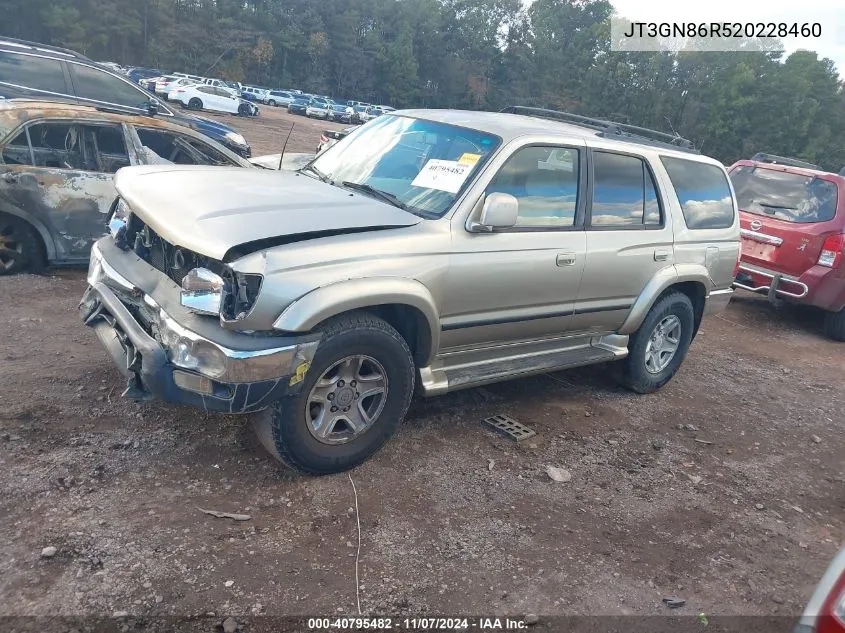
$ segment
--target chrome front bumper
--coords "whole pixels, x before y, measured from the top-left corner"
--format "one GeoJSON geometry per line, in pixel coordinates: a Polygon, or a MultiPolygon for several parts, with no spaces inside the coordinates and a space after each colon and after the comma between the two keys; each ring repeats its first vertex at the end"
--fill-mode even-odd
{"type": "Polygon", "coordinates": [[[267,344],[256,350],[256,336],[225,332],[230,341],[243,340],[245,349],[238,349],[203,336],[179,323],[152,296],[136,285],[109,263],[98,244],[92,248],[88,277],[89,287],[80,305],[83,321],[95,329],[102,343],[129,381],[126,394],[141,400],[153,397],[227,412],[238,413],[259,410],[298,386],[309,366],[319,343],[319,337],[258,337],[267,344]]]}

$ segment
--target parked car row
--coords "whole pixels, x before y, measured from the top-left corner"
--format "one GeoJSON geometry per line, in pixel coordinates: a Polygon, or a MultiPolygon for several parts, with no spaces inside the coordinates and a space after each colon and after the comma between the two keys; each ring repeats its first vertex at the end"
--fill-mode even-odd
{"type": "Polygon", "coordinates": [[[182,106],[195,110],[205,110],[247,116],[257,116],[260,110],[254,103],[242,97],[240,87],[234,83],[212,78],[206,78],[178,73],[139,80],[139,85],[169,101],[179,102],[182,106]]]}

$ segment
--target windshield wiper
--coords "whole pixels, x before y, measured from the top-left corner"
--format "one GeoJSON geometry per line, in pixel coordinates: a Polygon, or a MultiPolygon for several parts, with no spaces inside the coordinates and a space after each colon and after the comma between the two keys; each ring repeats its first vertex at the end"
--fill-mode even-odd
{"type": "Polygon", "coordinates": [[[408,211],[408,206],[394,195],[384,191],[374,188],[370,184],[359,183],[348,181],[344,181],[340,184],[347,188],[360,191],[368,194],[396,207],[406,211],[408,211]]]}
{"type": "Polygon", "coordinates": [[[303,166],[299,171],[304,172],[309,171],[315,175],[316,175],[319,180],[325,183],[333,184],[331,178],[310,164],[303,166]]]}
{"type": "Polygon", "coordinates": [[[761,202],[757,202],[758,205],[764,207],[774,209],[797,210],[797,207],[777,205],[761,202]]]}

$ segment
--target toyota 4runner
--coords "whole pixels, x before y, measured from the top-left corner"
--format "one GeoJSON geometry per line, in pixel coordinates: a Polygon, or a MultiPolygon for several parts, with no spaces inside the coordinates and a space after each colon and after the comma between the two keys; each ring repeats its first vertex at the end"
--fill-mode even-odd
{"type": "Polygon", "coordinates": [[[845,263],[842,258],[845,244],[845,172],[839,175],[825,172],[818,166],[796,159],[760,153],[749,160],[740,160],[730,168],[730,176],[739,202],[741,223],[742,255],[736,286],[748,290],[765,294],[776,304],[784,301],[815,306],[825,311],[825,333],[837,341],[845,341],[845,263]]]}
{"type": "Polygon", "coordinates": [[[283,463],[313,474],[336,472],[363,462],[396,431],[416,389],[427,397],[500,380],[609,361],[622,384],[639,393],[655,392],[677,372],[704,315],[726,308],[741,248],[735,198],[723,165],[690,149],[687,141],[660,133],[542,109],[510,107],[501,113],[423,110],[388,113],[358,129],[296,173],[188,166],[134,167],[118,171],[109,235],[94,246],[81,313],[128,379],[125,395],[137,399],[156,398],[225,413],[253,413],[261,442],[283,463]]]}

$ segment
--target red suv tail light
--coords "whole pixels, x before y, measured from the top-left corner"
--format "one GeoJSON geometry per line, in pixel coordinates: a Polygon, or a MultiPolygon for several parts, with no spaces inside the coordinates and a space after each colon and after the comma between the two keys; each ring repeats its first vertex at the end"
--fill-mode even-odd
{"type": "Polygon", "coordinates": [[[833,268],[837,268],[842,260],[842,254],[845,247],[845,234],[830,234],[824,241],[818,261],[818,265],[833,268]]]}
{"type": "Polygon", "coordinates": [[[825,600],[819,612],[815,630],[815,633],[845,633],[845,573],[843,573],[836,582],[828,596],[825,600]]]}

